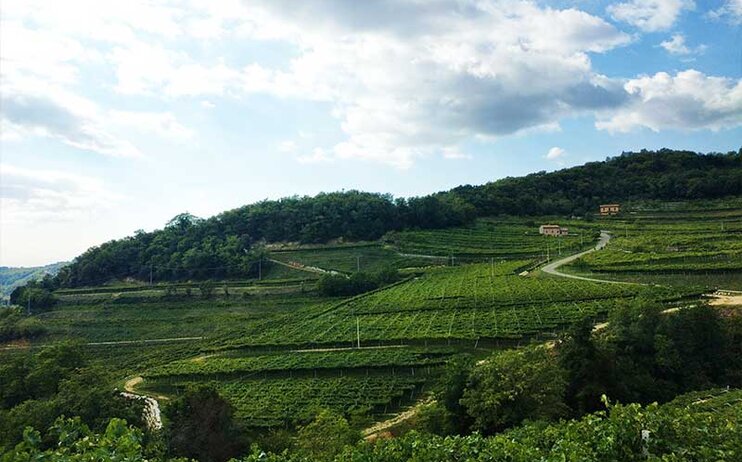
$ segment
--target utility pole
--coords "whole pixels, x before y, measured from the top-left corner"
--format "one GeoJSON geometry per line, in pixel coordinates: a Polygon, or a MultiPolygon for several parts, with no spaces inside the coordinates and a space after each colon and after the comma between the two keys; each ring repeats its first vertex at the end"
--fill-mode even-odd
{"type": "Polygon", "coordinates": [[[360,343],[360,326],[359,319],[357,316],[357,348],[361,349],[360,348],[361,346],[360,343]]]}
{"type": "Polygon", "coordinates": [[[31,298],[30,294],[27,294],[27,313],[30,317],[31,313],[31,298]]]}
{"type": "Polygon", "coordinates": [[[549,247],[547,242],[547,262],[551,261],[550,260],[549,247]]]}
{"type": "Polygon", "coordinates": [[[259,261],[259,280],[262,280],[262,256],[261,259],[259,261]]]}
{"type": "Polygon", "coordinates": [[[151,262],[150,267],[150,272],[149,285],[152,286],[153,284],[153,265],[151,262]]]}
{"type": "Polygon", "coordinates": [[[360,272],[360,256],[358,256],[356,257],[357,263],[357,272],[360,272]]]}

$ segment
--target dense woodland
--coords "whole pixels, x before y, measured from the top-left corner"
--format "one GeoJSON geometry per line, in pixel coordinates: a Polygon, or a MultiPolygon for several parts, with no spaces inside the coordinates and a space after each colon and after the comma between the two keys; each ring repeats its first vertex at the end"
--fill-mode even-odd
{"type": "Polygon", "coordinates": [[[460,186],[450,191],[417,198],[396,199],[389,195],[353,191],[321,194],[313,197],[293,197],[256,203],[228,211],[208,219],[201,219],[186,213],[177,216],[161,230],[151,232],[137,231],[134,236],[112,241],[86,251],[60,272],[54,282],[56,286],[71,287],[100,284],[112,279],[173,280],[243,277],[254,276],[257,270],[256,262],[265,256],[261,243],[285,241],[319,244],[334,239],[358,241],[377,239],[391,230],[443,228],[465,224],[479,216],[514,215],[591,215],[600,202],[645,199],[676,200],[717,198],[742,194],[742,150],[725,154],[699,154],[687,151],[660,150],[656,152],[625,153],[616,157],[550,173],[542,172],[518,178],[507,178],[480,186],[460,186]]]}

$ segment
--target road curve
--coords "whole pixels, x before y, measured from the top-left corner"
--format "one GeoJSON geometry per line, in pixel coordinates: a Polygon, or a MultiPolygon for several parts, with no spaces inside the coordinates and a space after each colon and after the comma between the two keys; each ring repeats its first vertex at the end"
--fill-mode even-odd
{"type": "Polygon", "coordinates": [[[637,284],[629,282],[606,280],[586,277],[569,274],[558,271],[558,268],[594,251],[599,250],[605,247],[611,238],[611,236],[608,231],[601,230],[599,240],[595,247],[590,249],[561,259],[555,260],[541,268],[542,271],[548,274],[562,277],[597,282],[617,284],[637,284]]]}

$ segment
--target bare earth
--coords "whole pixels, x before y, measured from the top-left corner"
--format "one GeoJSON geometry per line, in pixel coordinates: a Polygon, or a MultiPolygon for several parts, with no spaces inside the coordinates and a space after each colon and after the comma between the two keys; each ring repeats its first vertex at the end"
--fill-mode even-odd
{"type": "Polygon", "coordinates": [[[407,420],[415,416],[423,406],[424,406],[434,403],[435,401],[429,398],[425,398],[407,410],[387,420],[377,423],[363,431],[363,435],[366,440],[371,440],[375,439],[375,435],[382,433],[407,420]]]}
{"type": "Polygon", "coordinates": [[[709,304],[713,306],[742,306],[742,293],[727,293],[722,295],[722,294],[712,294],[709,304]]]}

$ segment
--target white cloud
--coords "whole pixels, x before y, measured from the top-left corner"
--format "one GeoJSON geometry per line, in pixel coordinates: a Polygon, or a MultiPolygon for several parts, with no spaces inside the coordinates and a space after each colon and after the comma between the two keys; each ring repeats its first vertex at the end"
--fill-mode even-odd
{"type": "Polygon", "coordinates": [[[704,45],[697,46],[692,48],[687,45],[685,41],[685,37],[681,34],[675,34],[668,40],[661,42],[660,46],[665,49],[669,53],[675,55],[690,55],[704,52],[706,48],[704,45]]]}
{"type": "Polygon", "coordinates": [[[550,148],[545,157],[549,160],[557,160],[561,158],[566,154],[565,150],[559,147],[553,147],[551,148],[550,148]]]}
{"type": "Polygon", "coordinates": [[[612,131],[626,132],[638,127],[647,127],[654,131],[666,129],[678,129],[687,130],[706,129],[717,130],[742,126],[742,80],[708,76],[696,70],[686,70],[673,76],[664,72],[657,73],[653,76],[644,76],[627,81],[624,86],[627,93],[631,95],[630,103],[604,117],[596,122],[596,128],[612,131]]]}
{"type": "Polygon", "coordinates": [[[726,0],[726,2],[720,7],[707,13],[707,17],[713,20],[726,20],[734,25],[738,25],[742,24],[742,0],[726,0]]]}
{"type": "Polygon", "coordinates": [[[691,10],[695,8],[695,3],[691,0],[628,0],[630,1],[615,4],[608,7],[607,11],[614,19],[628,23],[646,32],[655,32],[669,29],[673,26],[683,10],[691,10]]]}
{"type": "Polygon", "coordinates": [[[113,157],[141,157],[141,152],[129,142],[112,134],[105,124],[105,118],[97,106],[93,102],[57,87],[49,86],[38,82],[28,81],[25,86],[7,85],[3,87],[1,96],[3,101],[2,121],[4,128],[9,127],[18,137],[39,136],[56,139],[69,146],[113,157]]]}
{"type": "Polygon", "coordinates": [[[447,147],[442,150],[442,155],[444,159],[454,160],[471,159],[472,157],[471,155],[464,153],[457,148],[453,147],[447,147]]]}
{"type": "Polygon", "coordinates": [[[553,130],[563,116],[618,105],[624,96],[621,86],[593,74],[588,52],[602,52],[628,43],[631,38],[599,18],[574,9],[558,10],[540,7],[530,2],[385,2],[354,4],[353,9],[343,2],[304,3],[299,7],[279,2],[249,2],[272,28],[300,47],[301,53],[284,69],[271,69],[255,64],[242,70],[243,92],[267,92],[280,97],[293,97],[331,102],[347,138],[330,149],[334,157],[370,159],[405,169],[421,157],[455,147],[464,139],[481,136],[494,137],[546,127],[553,130]]]}
{"type": "Polygon", "coordinates": [[[53,222],[72,221],[82,216],[87,216],[109,208],[122,199],[121,196],[107,191],[103,182],[98,179],[73,173],[49,170],[21,168],[6,164],[0,164],[0,207],[3,225],[28,225],[53,222]]]}
{"type": "Polygon", "coordinates": [[[114,125],[124,127],[130,127],[142,132],[156,134],[164,138],[181,139],[186,139],[192,137],[193,132],[178,122],[176,116],[170,112],[149,112],[127,111],[118,111],[114,110],[108,112],[108,120],[114,125]]]}
{"type": "Polygon", "coordinates": [[[334,161],[333,156],[332,156],[322,148],[314,148],[311,154],[303,155],[296,158],[299,163],[306,164],[326,163],[334,161]]]}
{"type": "Polygon", "coordinates": [[[297,145],[295,141],[291,140],[284,140],[278,144],[277,149],[280,152],[287,153],[296,151],[297,147],[297,145]]]}

